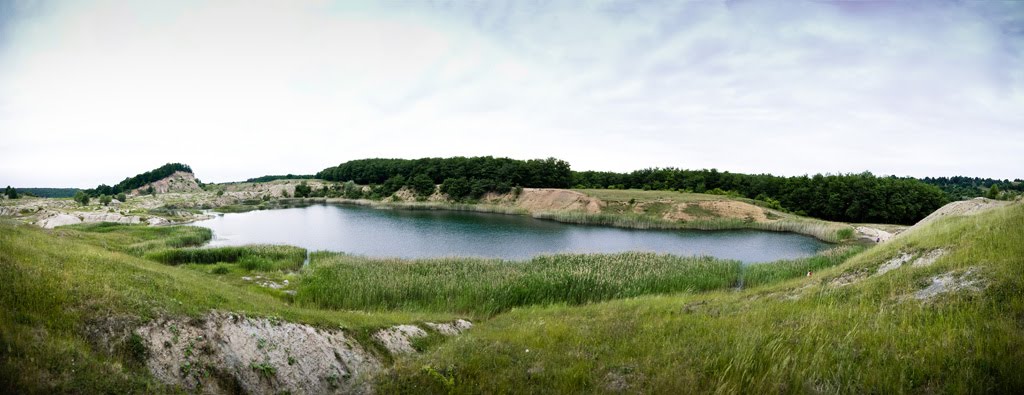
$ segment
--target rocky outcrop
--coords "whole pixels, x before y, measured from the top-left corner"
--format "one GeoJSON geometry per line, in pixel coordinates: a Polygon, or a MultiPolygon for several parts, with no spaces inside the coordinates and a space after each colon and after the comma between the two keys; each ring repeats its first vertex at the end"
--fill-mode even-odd
{"type": "Polygon", "coordinates": [[[328,393],[366,393],[370,391],[368,377],[381,369],[380,360],[341,330],[324,330],[305,325],[260,318],[250,318],[235,314],[214,312],[199,320],[176,319],[156,321],[137,330],[149,354],[146,365],[156,378],[164,382],[197,392],[271,394],[287,392],[311,394],[328,393]]]}
{"type": "Polygon", "coordinates": [[[130,192],[130,196],[136,196],[148,193],[150,186],[153,190],[157,194],[170,193],[176,193],[199,192],[202,190],[195,178],[193,173],[178,171],[169,176],[157,181],[145,185],[130,192]]]}
{"type": "MultiPolygon", "coordinates": [[[[156,320],[133,331],[147,367],[158,380],[194,392],[271,394],[284,393],[307,394],[336,393],[370,393],[372,376],[383,371],[384,367],[380,357],[343,330],[318,328],[307,325],[266,318],[252,318],[237,314],[214,311],[199,319],[176,318],[156,320]]],[[[416,352],[411,342],[415,338],[429,336],[428,332],[417,325],[399,325],[379,330],[372,335],[373,340],[394,355],[416,352]]],[[[473,325],[464,319],[448,323],[425,323],[426,327],[444,336],[458,335],[473,325]]]]}
{"type": "MultiPolygon", "coordinates": [[[[51,229],[55,227],[83,223],[87,223],[106,222],[128,224],[137,224],[143,222],[141,217],[132,215],[128,216],[112,212],[72,212],[70,213],[58,213],[40,220],[36,223],[41,227],[51,229]]],[[[154,223],[152,221],[148,221],[149,225],[154,223]]]]}

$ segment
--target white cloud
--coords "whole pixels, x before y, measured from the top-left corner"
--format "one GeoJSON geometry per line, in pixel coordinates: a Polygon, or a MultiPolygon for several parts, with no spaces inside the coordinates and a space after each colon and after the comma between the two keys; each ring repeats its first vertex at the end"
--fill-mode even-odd
{"type": "Polygon", "coordinates": [[[872,171],[878,174],[1021,176],[1024,121],[1024,69],[1020,7],[1012,3],[999,8],[927,3],[621,3],[571,2],[537,5],[522,2],[365,4],[346,2],[174,2],[161,4],[102,2],[64,3],[7,24],[0,48],[0,181],[23,186],[86,186],[112,182],[170,161],[188,162],[205,181],[229,181],[271,173],[310,173],[345,160],[367,157],[498,155],[525,158],[555,156],[568,160],[578,169],[629,170],[648,166],[711,167],[733,171],[791,174],[872,171]]]}

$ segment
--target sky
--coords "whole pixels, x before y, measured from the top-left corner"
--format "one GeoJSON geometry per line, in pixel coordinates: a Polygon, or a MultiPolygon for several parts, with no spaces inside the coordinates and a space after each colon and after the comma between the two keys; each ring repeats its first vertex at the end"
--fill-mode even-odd
{"type": "Polygon", "coordinates": [[[569,161],[574,170],[627,171],[649,167],[712,168],[730,172],[793,175],[871,171],[877,175],[1024,178],[1024,1],[577,1],[88,1],[0,0],[0,184],[22,187],[87,187],[112,183],[170,162],[188,163],[204,182],[236,181],[268,174],[310,174],[348,160],[375,157],[407,158],[493,155],[522,159],[555,157],[569,161]]]}

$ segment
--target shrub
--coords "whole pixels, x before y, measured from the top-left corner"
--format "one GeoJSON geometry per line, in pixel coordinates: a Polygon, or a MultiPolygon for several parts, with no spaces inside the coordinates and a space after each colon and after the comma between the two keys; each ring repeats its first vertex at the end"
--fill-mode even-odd
{"type": "Polygon", "coordinates": [[[87,194],[83,191],[77,191],[73,199],[80,204],[84,206],[88,205],[90,198],[88,194],[87,194]]]}

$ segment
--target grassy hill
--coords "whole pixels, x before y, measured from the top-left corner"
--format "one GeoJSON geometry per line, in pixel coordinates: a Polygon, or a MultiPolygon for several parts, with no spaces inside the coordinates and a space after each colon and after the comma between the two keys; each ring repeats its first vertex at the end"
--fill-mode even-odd
{"type": "MultiPolygon", "coordinates": [[[[1024,275],[1024,205],[1017,203],[976,215],[945,217],[866,250],[845,248],[812,259],[737,267],[726,261],[691,261],[662,256],[567,256],[506,265],[540,265],[513,270],[472,259],[437,262],[381,262],[333,254],[315,255],[310,268],[294,271],[292,250],[275,248],[203,252],[189,249],[210,237],[195,228],[115,225],[80,225],[47,230],[0,220],[0,393],[75,392],[178,392],[152,375],[145,364],[153,351],[132,340],[135,329],[171,316],[201,321],[212,310],[307,324],[320,329],[341,328],[393,367],[375,377],[378,393],[466,393],[717,392],[904,393],[1019,392],[1024,386],[1024,275]],[[369,333],[388,326],[460,318],[472,318],[476,324],[469,332],[447,340],[433,335],[414,345],[423,353],[392,355],[375,345],[369,333]],[[243,278],[257,276],[294,285],[284,290],[265,288],[243,278]],[[717,267],[715,274],[693,273],[714,281],[671,277],[701,267],[717,267]],[[340,298],[338,279],[361,285],[340,298]],[[616,276],[614,268],[624,258],[630,265],[630,276],[616,276]],[[415,287],[400,287],[395,275],[423,282],[415,287]],[[600,295],[590,297],[586,288],[603,284],[610,279],[600,295]],[[476,298],[452,303],[447,295],[467,293],[476,298]],[[505,295],[496,304],[485,304],[489,296],[505,295]]],[[[273,372],[286,366],[255,365],[273,386],[273,372]]]]}
{"type": "Polygon", "coordinates": [[[591,392],[686,392],[929,393],[1014,393],[1024,388],[1024,373],[1019,368],[1024,356],[1024,205],[1018,204],[975,216],[947,218],[854,256],[839,266],[777,284],[736,291],[641,297],[593,304],[582,307],[561,305],[516,309],[477,326],[472,332],[416,359],[401,361],[396,372],[381,379],[386,392],[476,392],[483,388],[498,393],[591,392]],[[904,255],[919,256],[939,249],[945,253],[929,266],[905,265],[879,275],[878,268],[904,255]],[[947,292],[929,296],[928,290],[948,279],[947,292]]]}

